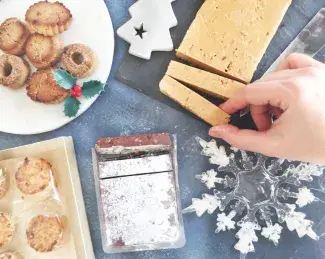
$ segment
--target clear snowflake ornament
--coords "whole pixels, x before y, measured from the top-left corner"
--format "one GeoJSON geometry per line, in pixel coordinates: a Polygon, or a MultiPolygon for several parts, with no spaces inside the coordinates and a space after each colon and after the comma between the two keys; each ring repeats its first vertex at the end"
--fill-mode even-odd
{"type": "Polygon", "coordinates": [[[203,194],[201,199],[193,198],[190,206],[184,209],[183,213],[195,212],[199,218],[206,212],[211,214],[218,210],[216,228],[216,233],[238,228],[236,235],[238,241],[234,247],[243,254],[255,251],[253,243],[258,241],[257,230],[265,238],[277,245],[280,239],[283,228],[280,224],[285,225],[291,231],[295,231],[299,237],[308,236],[316,241],[318,237],[312,228],[314,223],[306,218],[306,214],[295,210],[313,202],[320,201],[304,183],[313,181],[313,177],[321,177],[325,167],[306,163],[295,163],[291,161],[286,161],[291,164],[284,169],[284,159],[273,160],[268,164],[269,158],[255,153],[253,158],[244,151],[231,147],[228,155],[224,146],[218,146],[215,140],[207,142],[197,137],[197,139],[203,149],[201,154],[209,157],[209,162],[218,166],[217,170],[212,169],[195,176],[210,190],[212,190],[213,194],[203,194]],[[227,206],[234,201],[235,205],[230,206],[230,213],[224,213],[227,206]],[[300,187],[296,193],[290,186],[300,187]],[[288,202],[288,198],[295,199],[295,204],[288,202]]]}

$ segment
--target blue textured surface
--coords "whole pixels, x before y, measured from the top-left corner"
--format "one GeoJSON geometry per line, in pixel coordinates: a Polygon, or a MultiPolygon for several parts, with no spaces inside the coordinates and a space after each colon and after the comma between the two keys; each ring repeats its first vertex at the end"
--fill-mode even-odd
{"type": "MultiPolygon", "coordinates": [[[[92,170],[90,149],[94,146],[96,139],[100,137],[124,134],[159,132],[165,131],[177,134],[179,146],[180,187],[183,207],[189,205],[192,197],[198,197],[205,189],[199,181],[195,180],[194,175],[211,167],[208,163],[206,158],[199,156],[200,148],[193,137],[198,136],[208,139],[207,133],[208,129],[207,125],[191,118],[165,105],[151,99],[125,86],[114,79],[118,66],[128,47],[126,43],[117,39],[114,62],[107,89],[89,110],[80,117],[66,126],[53,132],[32,136],[17,136],[0,133],[0,149],[8,148],[31,143],[61,136],[73,136],[75,144],[84,197],[95,254],[98,259],[105,258],[128,259],[134,258],[149,259],[171,259],[175,258],[196,259],[218,258],[222,259],[239,258],[239,253],[233,249],[236,240],[234,231],[225,233],[214,234],[215,224],[215,219],[207,214],[198,220],[194,214],[184,216],[187,243],[184,248],[177,250],[159,251],[113,255],[105,255],[102,250],[96,201],[92,170]]],[[[324,237],[318,243],[306,238],[299,239],[296,234],[285,230],[280,243],[277,247],[261,238],[260,243],[255,245],[257,251],[253,254],[249,254],[246,258],[284,259],[325,258],[324,237]]],[[[262,69],[271,63],[320,7],[325,7],[325,0],[293,0],[293,5],[285,19],[293,26],[279,31],[261,65],[262,69]]],[[[131,0],[107,0],[106,2],[112,18],[115,29],[128,19],[128,7],[135,1],[131,0]]],[[[315,212],[323,215],[325,211],[317,211],[312,207],[315,212]]],[[[186,0],[176,0],[184,2],[184,9],[186,9],[186,0]]]]}

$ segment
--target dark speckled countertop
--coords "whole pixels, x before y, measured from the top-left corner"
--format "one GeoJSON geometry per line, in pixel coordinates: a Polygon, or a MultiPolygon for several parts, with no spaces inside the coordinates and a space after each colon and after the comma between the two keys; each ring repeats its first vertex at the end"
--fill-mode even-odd
{"type": "MultiPolygon", "coordinates": [[[[194,136],[199,136],[208,140],[208,126],[205,124],[154,100],[126,86],[114,79],[118,66],[128,47],[126,43],[116,37],[116,46],[113,66],[107,89],[87,112],[63,128],[52,132],[31,136],[20,136],[0,133],[0,149],[4,149],[62,136],[73,136],[76,150],[82,186],[95,254],[98,259],[108,258],[125,259],[171,259],[175,258],[186,259],[208,259],[213,258],[228,259],[239,258],[239,253],[233,249],[236,240],[234,231],[224,232],[217,235],[214,233],[215,227],[215,216],[205,215],[198,219],[194,214],[186,215],[184,219],[187,243],[184,248],[176,250],[157,251],[112,255],[104,254],[102,249],[91,161],[91,149],[95,144],[97,138],[108,136],[123,135],[137,133],[168,132],[177,134],[178,142],[181,198],[183,207],[188,206],[192,197],[198,197],[205,189],[199,181],[195,180],[194,175],[210,168],[207,160],[199,155],[200,150],[194,136]]],[[[277,247],[264,239],[255,245],[256,253],[249,254],[246,258],[281,259],[315,259],[325,258],[325,239],[315,242],[308,238],[299,239],[296,234],[285,230],[277,247]]],[[[286,23],[293,25],[279,30],[268,50],[259,68],[260,74],[266,69],[310,19],[321,7],[325,7],[325,0],[294,0],[285,18],[286,23]]],[[[131,0],[106,0],[107,6],[112,18],[115,30],[128,19],[128,7],[135,1],[131,0]]],[[[319,55],[319,59],[325,59],[325,51],[319,55]]],[[[186,8],[186,1],[196,1],[194,0],[176,0],[184,2],[184,8],[186,8]]]]}

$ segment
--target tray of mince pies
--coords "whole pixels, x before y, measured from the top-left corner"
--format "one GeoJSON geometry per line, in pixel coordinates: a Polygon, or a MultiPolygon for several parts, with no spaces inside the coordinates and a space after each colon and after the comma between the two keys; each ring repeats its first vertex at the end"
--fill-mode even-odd
{"type": "MultiPolygon", "coordinates": [[[[58,258],[93,258],[90,237],[83,204],[79,204],[83,199],[80,191],[78,196],[78,187],[80,190],[80,183],[76,171],[72,143],[68,137],[21,148],[11,153],[16,153],[14,158],[7,159],[0,161],[0,258],[58,258]],[[25,148],[27,156],[20,156],[25,148]],[[67,156],[70,152],[71,157],[67,156]]],[[[5,153],[1,150],[0,157],[5,153]]]]}

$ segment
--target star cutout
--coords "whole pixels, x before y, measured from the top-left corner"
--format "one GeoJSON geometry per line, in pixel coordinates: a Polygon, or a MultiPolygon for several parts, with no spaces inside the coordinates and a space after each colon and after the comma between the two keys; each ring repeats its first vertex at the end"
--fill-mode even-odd
{"type": "Polygon", "coordinates": [[[144,30],[143,24],[141,24],[140,28],[135,28],[137,27],[134,28],[136,32],[136,36],[139,36],[142,40],[143,38],[143,34],[147,32],[148,31],[144,30]]]}

